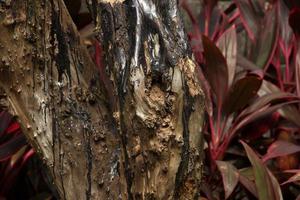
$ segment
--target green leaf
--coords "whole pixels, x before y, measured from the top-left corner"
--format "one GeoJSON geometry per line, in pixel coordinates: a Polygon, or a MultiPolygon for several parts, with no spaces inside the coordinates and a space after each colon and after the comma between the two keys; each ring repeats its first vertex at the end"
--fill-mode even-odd
{"type": "Polygon", "coordinates": [[[222,161],[216,161],[217,165],[218,168],[221,173],[223,181],[224,188],[225,194],[225,199],[227,199],[231,194],[234,190],[238,182],[239,178],[239,173],[238,171],[231,163],[222,161]]]}
{"type": "Polygon", "coordinates": [[[279,185],[277,181],[274,177],[269,171],[262,161],[258,156],[246,143],[242,142],[241,142],[245,149],[248,157],[253,167],[254,174],[255,178],[255,182],[259,200],[281,200],[283,199],[279,185]]]}
{"type": "Polygon", "coordinates": [[[267,170],[269,175],[273,186],[273,189],[275,197],[276,200],[283,200],[282,194],[281,190],[280,185],[278,182],[278,181],[271,171],[268,168],[267,170]]]}
{"type": "Polygon", "coordinates": [[[255,179],[253,171],[253,167],[247,167],[245,168],[239,169],[239,174],[242,175],[252,181],[256,180],[255,179]]]}

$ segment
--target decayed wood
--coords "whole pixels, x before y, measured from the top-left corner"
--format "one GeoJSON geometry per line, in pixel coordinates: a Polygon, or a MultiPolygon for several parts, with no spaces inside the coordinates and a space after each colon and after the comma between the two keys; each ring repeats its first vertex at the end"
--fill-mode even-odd
{"type": "Polygon", "coordinates": [[[7,4],[1,3],[1,26],[0,30],[1,58],[0,72],[1,104],[2,109],[7,109],[16,115],[23,126],[23,130],[31,143],[42,157],[52,176],[61,199],[117,199],[119,195],[119,186],[117,170],[118,162],[118,139],[114,133],[104,99],[101,95],[98,72],[91,60],[86,49],[81,43],[79,36],[67,13],[62,1],[54,0],[47,1],[33,0],[17,0],[7,4]]]}
{"type": "Polygon", "coordinates": [[[196,66],[189,50],[176,0],[148,0],[112,1],[100,0],[100,2],[93,1],[89,4],[99,30],[99,38],[105,50],[105,63],[115,89],[114,93],[118,100],[118,104],[113,108],[115,120],[118,125],[118,132],[121,138],[122,161],[120,170],[121,174],[123,199],[194,199],[198,195],[201,176],[202,136],[201,130],[203,119],[203,95],[195,71],[196,66]]]}
{"type": "Polygon", "coordinates": [[[196,65],[189,49],[179,14],[176,0],[131,0],[127,1],[113,0],[88,1],[104,52],[104,59],[109,85],[110,91],[101,92],[100,77],[85,48],[61,0],[16,0],[1,4],[0,45],[1,60],[0,69],[0,103],[1,109],[6,109],[17,116],[23,127],[23,131],[45,162],[61,199],[194,199],[198,195],[201,175],[203,104],[203,94],[195,74],[196,65]]]}

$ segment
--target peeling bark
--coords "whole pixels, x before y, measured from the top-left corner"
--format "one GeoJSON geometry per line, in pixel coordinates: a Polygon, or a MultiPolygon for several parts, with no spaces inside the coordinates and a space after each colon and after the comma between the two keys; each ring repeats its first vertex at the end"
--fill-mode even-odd
{"type": "Polygon", "coordinates": [[[23,127],[23,131],[45,162],[61,199],[195,199],[199,194],[199,186],[201,177],[202,143],[202,129],[204,106],[203,94],[195,72],[196,65],[189,49],[178,9],[176,0],[125,0],[92,0],[89,4],[104,51],[105,67],[113,90],[108,101],[102,90],[98,73],[87,52],[61,0],[16,0],[1,4],[0,21],[0,48],[1,57],[0,72],[0,108],[5,109],[17,116],[23,127]]]}

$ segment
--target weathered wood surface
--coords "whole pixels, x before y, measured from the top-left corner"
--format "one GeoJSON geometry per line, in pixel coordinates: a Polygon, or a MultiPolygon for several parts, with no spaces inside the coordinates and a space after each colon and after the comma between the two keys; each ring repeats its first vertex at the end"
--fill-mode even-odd
{"type": "Polygon", "coordinates": [[[62,1],[58,0],[43,1],[31,0],[15,0],[1,3],[0,22],[0,44],[1,62],[0,67],[1,109],[7,109],[17,116],[23,127],[24,132],[48,167],[61,199],[192,199],[198,196],[201,174],[203,103],[203,94],[195,74],[196,65],[190,52],[179,13],[176,0],[161,1],[147,0],[131,0],[127,1],[117,0],[91,0],[89,4],[104,52],[104,65],[109,86],[103,87],[98,72],[80,39],[79,35],[70,18],[62,1]]]}

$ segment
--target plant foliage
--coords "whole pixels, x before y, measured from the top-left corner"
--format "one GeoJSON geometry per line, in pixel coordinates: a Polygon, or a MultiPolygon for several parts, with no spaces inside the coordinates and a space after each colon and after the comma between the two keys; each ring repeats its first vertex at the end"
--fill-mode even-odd
{"type": "Polygon", "coordinates": [[[203,196],[208,199],[248,199],[257,198],[261,200],[272,199],[296,199],[300,193],[299,180],[299,154],[300,96],[300,70],[299,29],[300,10],[298,1],[289,1],[277,0],[273,1],[251,0],[217,1],[200,1],[201,7],[200,11],[189,4],[188,1],[182,0],[181,5],[189,17],[191,26],[189,36],[194,54],[199,66],[198,74],[203,83],[206,96],[207,124],[205,128],[206,142],[207,142],[204,178],[203,196]],[[213,172],[218,168],[219,174],[213,172]],[[223,184],[217,184],[222,180],[223,184]]]}

